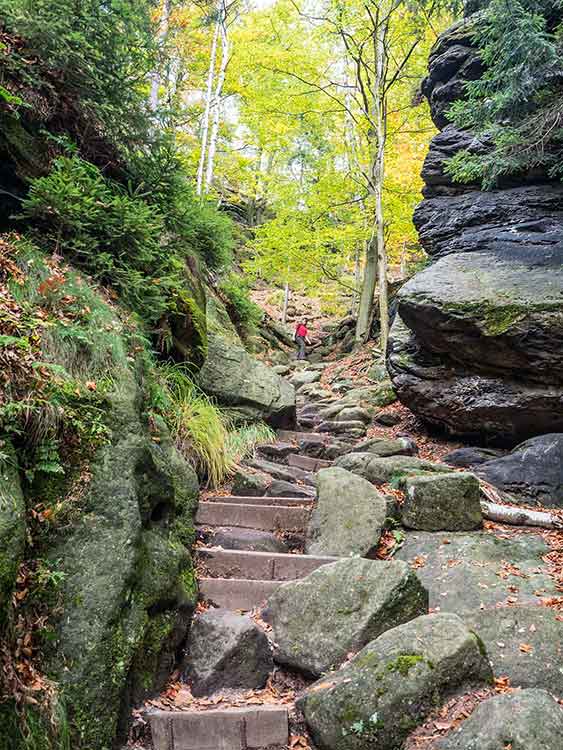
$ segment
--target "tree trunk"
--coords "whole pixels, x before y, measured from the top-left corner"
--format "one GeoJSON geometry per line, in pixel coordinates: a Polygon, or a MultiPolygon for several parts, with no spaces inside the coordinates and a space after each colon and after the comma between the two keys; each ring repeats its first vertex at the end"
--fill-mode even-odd
{"type": "MultiPolygon", "coordinates": [[[[158,37],[159,47],[162,47],[166,42],[169,30],[169,26],[171,9],[171,0],[164,0],[161,18],[160,20],[158,37]]],[[[151,77],[151,89],[149,99],[150,106],[153,111],[157,110],[159,103],[159,93],[161,82],[161,73],[158,65],[151,77]]]]}
{"type": "Polygon", "coordinates": [[[356,332],[356,343],[360,344],[365,342],[369,337],[372,310],[377,278],[377,272],[378,256],[376,235],[374,231],[371,238],[366,242],[366,252],[364,272],[357,319],[356,332]]]}
{"type": "Polygon", "coordinates": [[[227,13],[226,2],[222,2],[222,7],[220,23],[221,44],[221,60],[219,72],[213,100],[213,121],[209,143],[209,147],[207,159],[207,167],[205,179],[205,191],[207,192],[212,186],[220,122],[221,118],[222,103],[221,99],[229,58],[229,45],[227,21],[227,13]]]}
{"type": "Polygon", "coordinates": [[[202,122],[201,131],[201,150],[197,176],[196,189],[197,195],[201,195],[203,190],[203,184],[207,151],[207,147],[209,132],[209,127],[210,115],[213,92],[213,86],[215,75],[215,71],[220,24],[218,19],[215,26],[211,47],[209,68],[206,91],[205,105],[202,122]]]}
{"type": "Polygon", "coordinates": [[[563,522],[556,516],[548,512],[534,511],[532,510],[482,501],[481,506],[484,518],[496,522],[510,525],[525,526],[534,526],[552,529],[563,527],[563,522]]]}
{"type": "Polygon", "coordinates": [[[284,296],[284,300],[282,314],[282,323],[286,325],[290,296],[290,290],[289,281],[287,281],[285,285],[284,296]]]}
{"type": "Polygon", "coordinates": [[[389,17],[380,22],[376,31],[376,53],[377,61],[374,88],[375,117],[377,129],[377,153],[375,169],[376,213],[378,264],[380,327],[380,345],[384,360],[386,359],[389,330],[389,313],[387,271],[387,252],[385,242],[385,220],[383,204],[383,192],[385,172],[385,151],[387,131],[387,114],[385,84],[385,79],[387,66],[386,51],[389,17]]]}

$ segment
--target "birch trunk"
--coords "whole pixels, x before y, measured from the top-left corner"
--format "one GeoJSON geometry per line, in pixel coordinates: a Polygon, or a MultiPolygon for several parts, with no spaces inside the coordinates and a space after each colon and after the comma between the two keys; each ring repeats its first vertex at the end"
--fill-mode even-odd
{"type": "Polygon", "coordinates": [[[288,280],[285,285],[284,296],[284,300],[282,314],[282,323],[285,324],[287,323],[287,316],[289,304],[290,296],[290,288],[288,280]]]}
{"type": "Polygon", "coordinates": [[[207,167],[205,179],[205,191],[207,192],[211,187],[213,182],[215,161],[222,107],[222,103],[221,98],[229,60],[230,48],[228,35],[226,2],[223,2],[220,26],[221,44],[221,58],[220,67],[214,94],[213,105],[213,120],[209,144],[207,159],[207,167]]]}
{"type": "MultiPolygon", "coordinates": [[[[168,36],[171,10],[171,0],[164,0],[162,13],[159,26],[158,42],[160,48],[165,44],[168,36]]],[[[149,99],[150,106],[153,111],[157,110],[159,103],[159,93],[161,82],[161,73],[158,65],[151,77],[151,89],[149,99]]]]}
{"type": "Polygon", "coordinates": [[[387,272],[387,254],[385,240],[385,220],[383,204],[383,191],[385,171],[385,151],[387,131],[387,120],[385,82],[385,78],[387,66],[386,51],[389,17],[378,25],[376,34],[377,62],[375,84],[375,108],[377,132],[377,152],[375,170],[377,242],[378,264],[380,327],[380,345],[383,357],[386,361],[389,332],[389,314],[387,272]]]}
{"type": "Polygon", "coordinates": [[[196,189],[197,195],[201,196],[203,189],[203,184],[207,151],[207,146],[209,134],[209,126],[211,106],[213,94],[213,86],[214,82],[218,43],[220,28],[220,24],[218,19],[215,26],[212,43],[208,76],[206,90],[205,105],[202,122],[201,131],[201,150],[197,176],[196,189]]]}

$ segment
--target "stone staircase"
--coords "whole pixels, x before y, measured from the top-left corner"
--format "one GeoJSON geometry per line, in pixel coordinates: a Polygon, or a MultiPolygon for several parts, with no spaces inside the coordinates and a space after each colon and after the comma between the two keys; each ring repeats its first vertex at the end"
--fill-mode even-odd
{"type": "MultiPolygon", "coordinates": [[[[318,453],[318,446],[328,444],[329,434],[283,431],[278,434],[278,443],[264,448],[263,459],[249,461],[248,465],[259,470],[271,469],[274,476],[294,485],[296,495],[285,497],[212,496],[200,503],[196,519],[201,538],[211,537],[217,531],[227,531],[234,537],[240,532],[256,531],[290,538],[298,551],[284,553],[240,548],[228,549],[210,544],[199,549],[197,555],[200,596],[213,607],[240,612],[249,612],[263,606],[270,595],[284,582],[303,578],[321,566],[335,562],[338,558],[306,555],[301,552],[307,527],[315,501],[312,497],[300,497],[302,487],[314,485],[314,473],[333,464],[308,453],[308,446],[313,446],[313,454],[318,453]]],[[[149,714],[154,750],[246,750],[262,748],[287,748],[289,741],[289,724],[288,707],[264,704],[240,708],[199,711],[159,711],[149,714]]],[[[241,547],[245,539],[241,535],[241,547]]]]}

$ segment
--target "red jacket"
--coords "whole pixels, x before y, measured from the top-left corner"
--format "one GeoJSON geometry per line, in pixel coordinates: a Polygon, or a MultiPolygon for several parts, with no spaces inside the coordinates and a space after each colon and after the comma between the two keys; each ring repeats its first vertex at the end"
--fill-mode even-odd
{"type": "Polygon", "coordinates": [[[299,324],[296,329],[296,336],[299,337],[306,338],[308,335],[308,329],[303,324],[299,324]]]}

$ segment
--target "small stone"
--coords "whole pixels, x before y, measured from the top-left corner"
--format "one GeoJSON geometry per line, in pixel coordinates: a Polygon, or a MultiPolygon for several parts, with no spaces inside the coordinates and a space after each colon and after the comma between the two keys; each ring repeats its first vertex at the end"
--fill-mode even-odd
{"type": "Polygon", "coordinates": [[[396,426],[398,424],[403,420],[400,415],[394,412],[388,412],[382,411],[375,415],[374,422],[383,426],[390,427],[396,426]]]}
{"type": "Polygon", "coordinates": [[[390,482],[401,482],[410,476],[448,472],[449,467],[409,456],[395,456],[381,458],[369,453],[359,453],[353,452],[339,458],[336,462],[336,466],[346,469],[366,479],[376,485],[380,485],[390,482]]]}
{"type": "Polygon", "coordinates": [[[340,411],[335,418],[337,422],[362,422],[368,425],[371,420],[370,414],[364,409],[360,407],[347,407],[340,411]]]}
{"type": "Polygon", "coordinates": [[[412,456],[418,453],[418,448],[415,442],[408,438],[399,437],[395,439],[377,438],[372,439],[355,446],[352,450],[355,453],[369,453],[374,456],[387,457],[399,455],[412,456]]]}
{"type": "Polygon", "coordinates": [[[189,638],[187,652],[186,673],[191,682],[194,696],[208,695],[220,688],[235,688],[256,689],[263,688],[273,667],[272,655],[268,640],[265,634],[250,617],[236,614],[226,610],[215,610],[211,609],[196,617],[192,625],[189,638]]]}
{"type": "Polygon", "coordinates": [[[479,528],[482,524],[482,514],[480,502],[480,488],[478,479],[471,473],[448,473],[429,476],[408,478],[405,482],[405,499],[402,509],[403,524],[408,528],[426,531],[469,531],[479,528]]]}
{"type": "Polygon", "coordinates": [[[233,480],[232,491],[233,495],[244,497],[260,497],[265,495],[272,482],[272,477],[258,471],[252,471],[241,468],[235,473],[233,480]]]}

